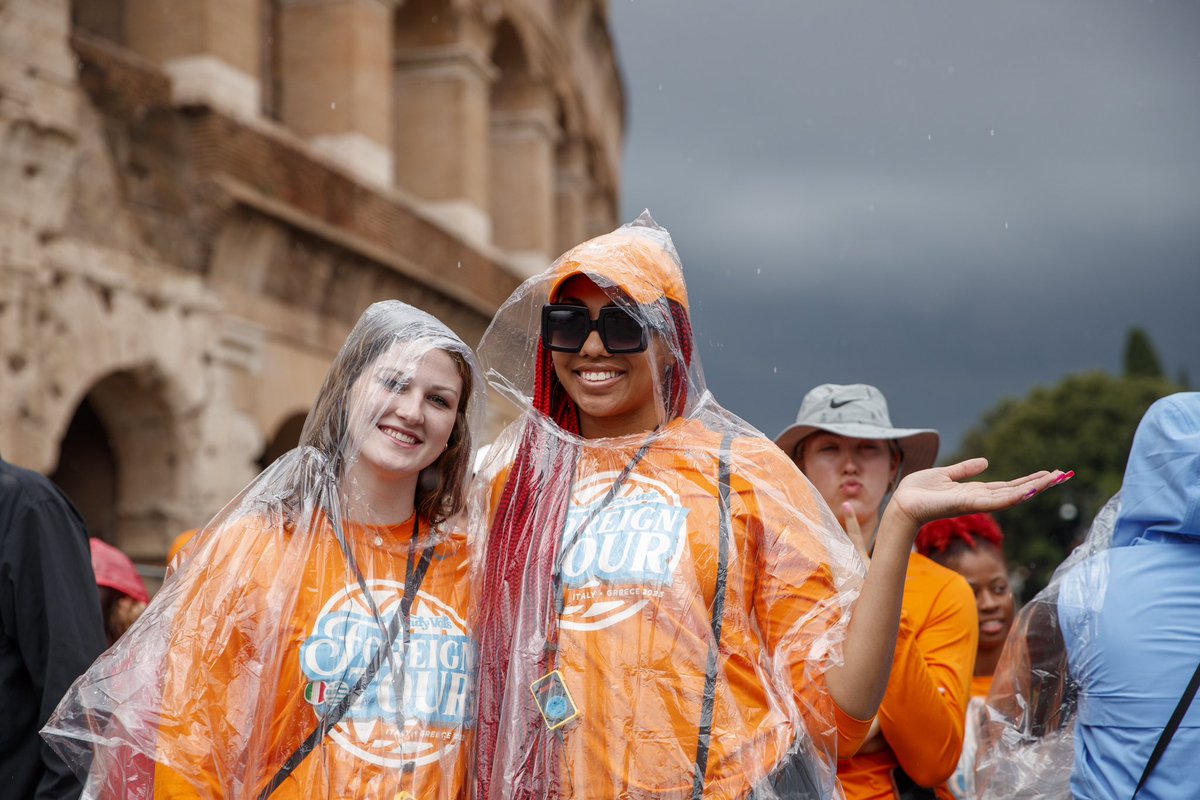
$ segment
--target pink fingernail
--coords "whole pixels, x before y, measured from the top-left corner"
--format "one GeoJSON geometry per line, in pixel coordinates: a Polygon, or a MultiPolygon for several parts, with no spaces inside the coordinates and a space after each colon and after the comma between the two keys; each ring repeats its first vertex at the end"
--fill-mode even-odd
{"type": "Polygon", "coordinates": [[[1034,496],[1037,492],[1037,489],[1032,489],[1024,495],[1021,499],[1023,500],[1027,500],[1034,496]]]}
{"type": "Polygon", "coordinates": [[[1072,470],[1059,476],[1052,484],[1053,485],[1061,484],[1075,476],[1075,472],[1072,470]]]}

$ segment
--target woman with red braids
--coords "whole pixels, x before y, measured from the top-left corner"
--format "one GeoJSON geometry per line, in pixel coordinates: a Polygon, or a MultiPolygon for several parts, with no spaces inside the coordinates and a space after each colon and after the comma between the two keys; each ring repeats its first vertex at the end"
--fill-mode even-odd
{"type": "Polygon", "coordinates": [[[682,270],[669,234],[645,214],[631,224],[577,246],[519,288],[500,309],[479,348],[491,384],[524,412],[492,445],[476,504],[480,577],[477,797],[482,798],[820,798],[840,796],[833,767],[836,754],[858,747],[886,687],[909,549],[920,523],[950,514],[1007,507],[1050,486],[1061,473],[1042,472],[1005,483],[959,483],[987,466],[982,459],[913,474],[901,482],[884,516],[869,571],[825,503],[785,455],[755,429],[721,407],[706,389],[695,346],[682,270]]]}
{"type": "Polygon", "coordinates": [[[990,514],[978,513],[928,523],[920,529],[915,544],[919,553],[963,575],[974,592],[979,622],[979,639],[967,715],[962,755],[955,773],[945,785],[958,800],[975,800],[974,774],[980,712],[990,690],[994,673],[1014,618],[1014,601],[1003,551],[1003,533],[990,514]]]}

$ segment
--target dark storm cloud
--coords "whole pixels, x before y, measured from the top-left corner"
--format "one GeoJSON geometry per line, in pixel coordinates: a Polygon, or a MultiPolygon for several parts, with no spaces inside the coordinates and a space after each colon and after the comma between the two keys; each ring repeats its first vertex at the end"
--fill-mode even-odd
{"type": "Polygon", "coordinates": [[[877,383],[887,392],[898,424],[939,426],[951,447],[988,406],[1073,371],[1101,368],[1117,371],[1125,331],[1132,325],[1147,327],[1172,375],[1182,368],[1200,380],[1200,326],[1195,321],[1200,289],[1200,47],[1200,9],[1188,2],[859,3],[782,1],[612,0],[611,9],[630,105],[623,197],[626,219],[646,205],[673,234],[686,266],[708,381],[722,402],[772,434],[789,421],[805,389],[825,381],[877,383]]]}

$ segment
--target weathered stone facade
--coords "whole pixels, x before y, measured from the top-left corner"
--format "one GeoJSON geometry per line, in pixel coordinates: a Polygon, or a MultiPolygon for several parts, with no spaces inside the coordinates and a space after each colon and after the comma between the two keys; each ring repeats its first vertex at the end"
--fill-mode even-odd
{"type": "Polygon", "coordinates": [[[174,534],[204,522],[268,461],[291,445],[330,360],[359,313],[375,299],[400,298],[438,315],[472,344],[521,277],[569,245],[614,226],[624,100],[601,0],[0,0],[0,339],[0,453],[12,462],[55,475],[81,507],[95,531],[145,563],[160,563],[174,534]]]}

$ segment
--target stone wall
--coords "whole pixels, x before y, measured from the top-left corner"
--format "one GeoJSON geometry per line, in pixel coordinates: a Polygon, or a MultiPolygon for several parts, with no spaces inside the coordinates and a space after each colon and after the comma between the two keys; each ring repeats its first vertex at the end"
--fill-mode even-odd
{"type": "MultiPolygon", "coordinates": [[[[473,344],[524,273],[545,267],[558,251],[614,224],[624,101],[600,2],[473,2],[466,0],[93,0],[0,0],[0,226],[0,453],[9,461],[55,475],[95,518],[94,527],[144,564],[160,563],[173,536],[208,519],[292,438],[334,354],[360,312],[375,299],[398,298],[433,312],[473,344]]],[[[508,412],[495,406],[487,433],[494,433],[508,412]]]]}

